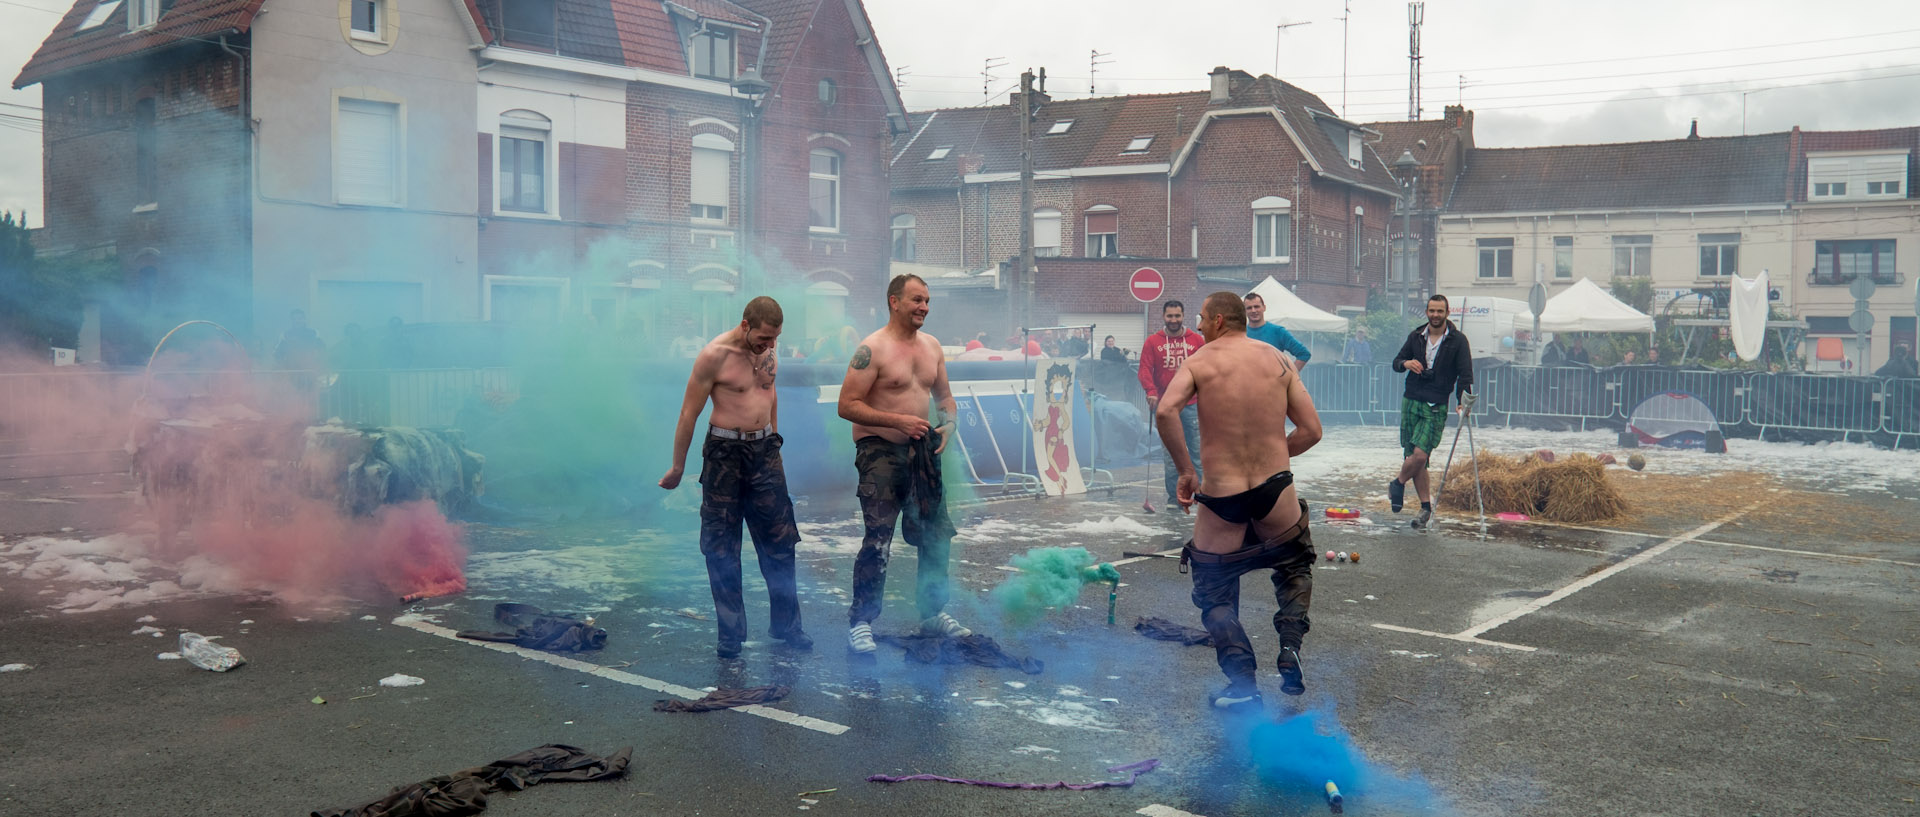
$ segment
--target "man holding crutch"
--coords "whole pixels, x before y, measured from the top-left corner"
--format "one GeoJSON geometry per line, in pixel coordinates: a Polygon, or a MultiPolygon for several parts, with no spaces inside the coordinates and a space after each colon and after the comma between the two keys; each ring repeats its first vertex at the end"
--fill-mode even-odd
{"type": "MultiPolygon", "coordinates": [[[[1393,371],[1407,373],[1400,413],[1400,438],[1404,459],[1398,475],[1389,483],[1388,492],[1392,510],[1397,514],[1403,508],[1406,484],[1410,479],[1415,486],[1422,508],[1412,524],[1415,528],[1425,527],[1432,519],[1432,496],[1428,471],[1429,456],[1443,439],[1448,401],[1452,395],[1468,395],[1473,383],[1472,358],[1467,338],[1449,320],[1449,303],[1445,295],[1434,294],[1426,304],[1426,322],[1411,332],[1392,362],[1393,371]]],[[[1455,410],[1465,415],[1465,400],[1455,410]]]]}

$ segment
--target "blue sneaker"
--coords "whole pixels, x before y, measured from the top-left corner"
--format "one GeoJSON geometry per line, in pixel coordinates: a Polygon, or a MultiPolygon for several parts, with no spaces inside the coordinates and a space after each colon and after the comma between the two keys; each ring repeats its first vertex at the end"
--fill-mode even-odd
{"type": "Polygon", "coordinates": [[[1405,484],[1396,479],[1389,482],[1388,491],[1392,512],[1399,513],[1404,508],[1405,484]]]}

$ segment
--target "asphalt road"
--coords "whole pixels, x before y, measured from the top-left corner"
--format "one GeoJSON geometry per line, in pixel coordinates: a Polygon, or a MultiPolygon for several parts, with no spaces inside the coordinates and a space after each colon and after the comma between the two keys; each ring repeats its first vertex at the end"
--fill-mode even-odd
{"type": "MultiPolygon", "coordinates": [[[[1262,680],[1269,710],[1261,719],[1227,720],[1206,710],[1201,697],[1222,683],[1209,649],[1144,640],[1126,625],[1143,614],[1197,624],[1186,581],[1168,558],[1122,564],[1117,626],[1107,626],[1104,593],[1089,587],[1076,605],[1024,627],[1000,620],[986,591],[1007,578],[1006,560],[1030,547],[1083,545],[1103,559],[1179,545],[1186,518],[1140,512],[1138,486],[1111,497],[989,502],[960,510],[953,613],[1013,652],[1046,661],[1043,673],[910,665],[888,646],[872,661],[845,654],[845,606],[858,530],[849,507],[816,501],[804,508],[803,613],[818,646],[811,654],[754,642],[737,662],[714,657],[712,615],[689,514],[664,514],[648,523],[529,528],[471,525],[468,594],[405,608],[376,597],[299,607],[260,597],[219,597],[69,615],[49,607],[66,587],[0,569],[0,662],[33,666],[0,676],[0,814],[292,814],[368,801],[395,787],[557,741],[597,753],[634,746],[632,771],[621,781],[548,785],[493,799],[489,815],[732,814],[1119,815],[1157,806],[1206,816],[1327,814],[1318,783],[1285,775],[1315,748],[1347,741],[1361,760],[1343,786],[1348,814],[1527,815],[1920,814],[1920,548],[1910,538],[1848,528],[1846,513],[1811,524],[1736,497],[1717,512],[1652,516],[1619,531],[1499,524],[1487,539],[1464,517],[1422,534],[1368,502],[1370,525],[1315,525],[1319,548],[1363,552],[1363,561],[1318,569],[1304,698],[1286,699],[1270,671],[1262,680]],[[584,660],[619,671],[597,673],[420,631],[487,627],[498,600],[593,614],[612,635],[607,649],[584,660]],[[663,714],[650,710],[662,684],[689,687],[790,684],[794,695],[771,708],[824,722],[822,729],[749,713],[663,714]],[[928,773],[1000,781],[1103,781],[1110,766],[1150,758],[1163,764],[1132,787],[1089,791],[1006,791],[932,783],[869,784],[867,775],[928,773]],[[181,628],[221,636],[250,662],[224,675],[154,658],[181,628]],[[1271,724],[1310,711],[1327,740],[1302,740],[1271,724]],[[397,672],[427,679],[422,687],[381,688],[376,681],[397,672]],[[169,638],[130,634],[148,614],[169,638]]],[[[111,531],[127,512],[93,476],[34,483],[53,503],[12,488],[0,551],[26,533],[76,527],[75,537],[111,531]],[[27,504],[55,509],[30,519],[14,512],[27,504]]],[[[898,543],[881,632],[909,627],[914,549],[898,543]]],[[[1261,575],[1245,583],[1242,618],[1271,667],[1273,596],[1261,575]]],[[[1911,517],[1911,506],[1890,496],[1831,496],[1834,504],[1911,517]]],[[[747,595],[753,632],[765,633],[765,595],[749,558],[747,595]]],[[[1307,484],[1314,506],[1362,494],[1360,484],[1307,484]]]]}

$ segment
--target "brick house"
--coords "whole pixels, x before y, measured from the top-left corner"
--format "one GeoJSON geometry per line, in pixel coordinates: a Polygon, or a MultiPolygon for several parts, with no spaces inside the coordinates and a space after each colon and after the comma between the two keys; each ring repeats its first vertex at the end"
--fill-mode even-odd
{"type": "Polygon", "coordinates": [[[1865,131],[1791,131],[1788,195],[1797,214],[1792,264],[1776,281],[1792,290],[1797,315],[1808,324],[1807,364],[1810,369],[1867,373],[1886,362],[1892,349],[1903,344],[1915,350],[1914,281],[1920,278],[1920,198],[1914,197],[1914,156],[1920,152],[1920,126],[1865,131]],[[1848,285],[1863,275],[1877,284],[1868,306],[1873,320],[1864,357],[1848,319],[1856,307],[1848,285]]]}
{"type": "MultiPolygon", "coordinates": [[[[1275,78],[1217,68],[1206,91],[1054,101],[1040,92],[1033,101],[1035,296],[1031,319],[1035,325],[1092,323],[1113,329],[1119,343],[1134,347],[1149,327],[1126,288],[1127,275],[1143,265],[1161,270],[1167,280],[1167,296],[1189,302],[1218,289],[1243,290],[1270,274],[1323,309],[1363,309],[1369,290],[1385,283],[1388,214],[1397,195],[1395,182],[1370,143],[1379,134],[1334,116],[1319,98],[1275,78]]],[[[966,338],[983,329],[996,338],[1016,328],[1002,267],[1019,253],[1019,112],[1029,104],[1017,94],[1007,105],[917,112],[892,161],[893,269],[920,272],[961,302],[959,308],[933,318],[934,333],[966,338]]]]}
{"type": "Polygon", "coordinates": [[[745,297],[763,290],[789,294],[790,328],[844,321],[848,294],[875,291],[886,275],[886,146],[906,117],[859,0],[489,0],[399,5],[396,0],[349,0],[328,14],[272,13],[265,0],[78,0],[17,78],[14,86],[43,85],[46,129],[47,250],[116,259],[128,283],[103,309],[100,350],[110,362],[135,362],[157,332],[185,318],[211,317],[268,349],[291,308],[304,308],[329,342],[349,323],[571,320],[570,316],[663,338],[686,332],[709,334],[733,322],[745,297]]]}
{"type": "Polygon", "coordinates": [[[1456,179],[1461,175],[1474,148],[1473,113],[1460,106],[1448,105],[1442,119],[1369,123],[1367,127],[1382,134],[1372,149],[1392,167],[1404,153],[1415,160],[1413,197],[1409,211],[1407,202],[1396,203],[1396,211],[1389,229],[1395,263],[1390,268],[1386,295],[1408,313],[1418,313],[1425,298],[1433,291],[1435,266],[1434,244],[1439,213],[1456,179]],[[1403,234],[1403,225],[1411,227],[1411,240],[1403,234]]]}

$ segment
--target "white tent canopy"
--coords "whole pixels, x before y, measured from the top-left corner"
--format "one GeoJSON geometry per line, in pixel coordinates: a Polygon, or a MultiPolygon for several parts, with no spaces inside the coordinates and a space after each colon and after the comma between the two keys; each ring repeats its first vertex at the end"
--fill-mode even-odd
{"type": "Polygon", "coordinates": [[[1261,295],[1266,305],[1265,317],[1267,321],[1278,324],[1292,333],[1311,332],[1345,332],[1349,325],[1348,319],[1321,310],[1311,305],[1277,282],[1268,275],[1261,283],[1252,288],[1252,292],[1261,295]]]}
{"type": "Polygon", "coordinates": [[[1540,329],[1544,332],[1587,332],[1652,333],[1655,327],[1653,319],[1617,299],[1589,279],[1582,278],[1565,291],[1549,299],[1540,317],[1540,329]]]}

